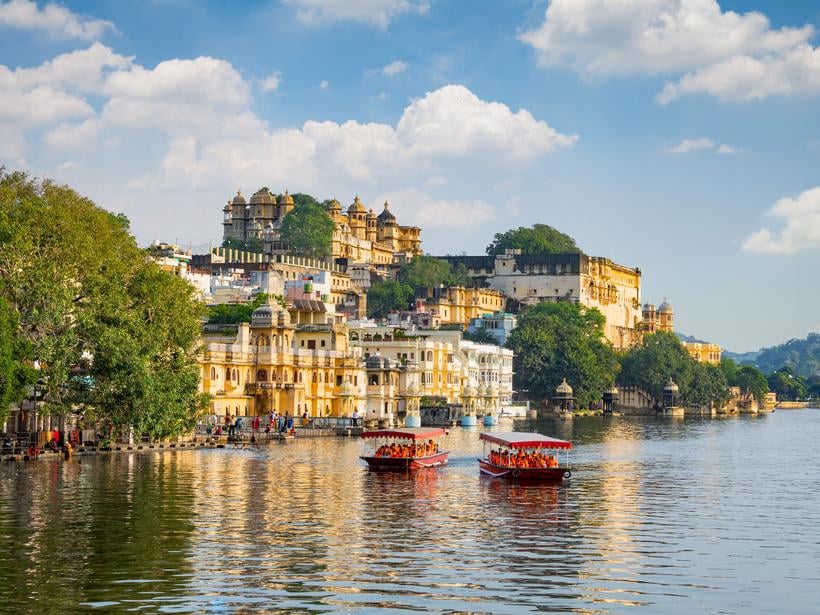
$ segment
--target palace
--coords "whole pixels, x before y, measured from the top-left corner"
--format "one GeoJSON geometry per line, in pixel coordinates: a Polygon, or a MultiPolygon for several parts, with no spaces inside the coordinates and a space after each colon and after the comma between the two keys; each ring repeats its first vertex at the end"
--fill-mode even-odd
{"type": "MultiPolygon", "coordinates": [[[[345,211],[336,198],[325,203],[325,210],[336,225],[332,241],[332,259],[346,264],[364,263],[386,271],[391,265],[404,263],[421,253],[421,231],[420,227],[399,225],[395,216],[389,209],[389,204],[385,202],[383,211],[377,215],[372,209],[368,210],[357,195],[352,203],[345,211]]],[[[251,196],[248,202],[240,191],[223,207],[223,238],[243,241],[258,240],[267,254],[286,253],[288,249],[280,240],[280,229],[285,216],[295,208],[294,199],[287,191],[278,197],[264,187],[251,196]]]]}
{"type": "Polygon", "coordinates": [[[639,325],[641,318],[640,287],[641,270],[620,265],[602,257],[591,257],[581,253],[537,255],[524,255],[518,250],[507,250],[502,256],[442,256],[453,265],[464,264],[472,278],[480,281],[521,305],[532,305],[542,302],[570,301],[599,309],[606,318],[605,335],[615,348],[622,349],[632,346],[640,339],[639,325]]]}

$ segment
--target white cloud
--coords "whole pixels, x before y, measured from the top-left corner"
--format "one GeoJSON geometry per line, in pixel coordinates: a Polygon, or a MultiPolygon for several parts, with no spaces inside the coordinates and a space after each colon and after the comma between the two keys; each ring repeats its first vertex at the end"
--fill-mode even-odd
{"type": "Polygon", "coordinates": [[[106,31],[116,32],[113,22],[81,16],[57,4],[47,4],[41,9],[33,0],[10,0],[0,4],[0,27],[4,26],[26,30],[42,30],[55,38],[92,40],[100,38],[106,31]]]}
{"type": "Polygon", "coordinates": [[[723,155],[731,155],[743,151],[726,144],[717,145],[710,139],[703,137],[694,139],[684,139],[677,145],[666,149],[666,152],[672,154],[681,154],[701,150],[712,150],[718,154],[723,155]]]}
{"type": "Polygon", "coordinates": [[[755,12],[741,14],[722,10],[715,0],[553,0],[546,9],[544,22],[538,27],[520,34],[519,39],[536,49],[539,64],[543,66],[568,66],[587,76],[626,75],[684,75],[680,81],[668,83],[657,97],[658,102],[666,104],[686,94],[707,93],[725,100],[751,100],[777,94],[816,93],[820,91],[820,62],[817,49],[808,44],[814,33],[812,26],[774,29],[765,15],[755,12]]]}
{"type": "Polygon", "coordinates": [[[763,57],[737,56],[685,75],[677,83],[667,83],[656,98],[661,104],[667,104],[685,95],[701,93],[711,94],[724,101],[740,102],[763,99],[775,95],[787,96],[800,94],[807,95],[820,93],[820,48],[813,48],[809,45],[800,45],[787,53],[781,54],[769,54],[763,57]]]}
{"type": "Polygon", "coordinates": [[[386,28],[392,20],[404,13],[426,14],[429,10],[429,2],[424,0],[285,0],[296,8],[298,19],[306,23],[315,23],[339,21],[356,21],[382,28],[386,28]]]}
{"type": "Polygon", "coordinates": [[[319,87],[321,90],[325,90],[329,88],[329,81],[325,80],[322,80],[319,85],[319,87]]]}
{"type": "Polygon", "coordinates": [[[455,155],[477,150],[492,152],[497,155],[525,158],[573,145],[578,139],[577,135],[565,135],[557,132],[544,121],[535,119],[525,108],[513,113],[506,104],[481,100],[466,87],[458,85],[446,85],[414,101],[405,110],[395,130],[398,138],[416,152],[455,155]]]}
{"type": "Polygon", "coordinates": [[[792,254],[802,250],[820,247],[820,187],[816,187],[802,193],[796,198],[783,198],[777,201],[769,213],[775,217],[783,219],[784,226],[780,233],[764,228],[750,235],[743,243],[742,248],[746,252],[781,254],[792,254]]]}
{"type": "Polygon", "coordinates": [[[260,87],[263,92],[273,92],[277,91],[282,81],[281,76],[278,72],[274,72],[265,78],[260,82],[260,87]]]}
{"type": "Polygon", "coordinates": [[[409,65],[405,62],[400,60],[396,60],[388,64],[381,69],[381,74],[388,76],[392,76],[405,72],[409,65]]]}
{"type": "Polygon", "coordinates": [[[696,139],[684,139],[677,145],[668,149],[668,153],[678,154],[705,149],[712,149],[715,145],[713,141],[707,138],[698,138],[696,139]]]}
{"type": "Polygon", "coordinates": [[[219,232],[210,214],[202,215],[203,208],[218,204],[237,186],[253,191],[257,186],[310,190],[318,195],[379,193],[394,200],[405,222],[450,228],[487,221],[504,204],[481,200],[486,189],[476,188],[476,198],[462,187],[476,185],[476,176],[489,175],[505,165],[511,177],[536,157],[574,144],[578,137],[562,134],[524,109],[513,111],[503,103],[482,100],[464,86],[447,85],[410,102],[395,123],[310,121],[294,127],[273,127],[253,112],[255,88],[228,62],[214,58],[170,59],[153,67],[141,65],[97,43],[88,49],[59,56],[34,68],[0,68],[0,103],[0,131],[5,136],[0,148],[5,160],[23,165],[29,152],[70,152],[73,185],[94,195],[105,206],[129,214],[139,235],[156,235],[157,220],[162,218],[165,232],[201,239],[219,232]],[[435,198],[414,190],[428,181],[435,198]]]}
{"type": "Polygon", "coordinates": [[[75,169],[79,166],[76,162],[68,160],[56,166],[56,171],[66,171],[75,169]]]}
{"type": "MultiPolygon", "coordinates": [[[[480,199],[470,200],[453,200],[433,198],[427,194],[415,189],[405,189],[381,194],[372,201],[376,203],[388,202],[392,211],[401,219],[401,224],[408,224],[425,228],[461,228],[479,226],[490,221],[495,215],[494,209],[486,202],[480,199]]],[[[381,204],[375,213],[381,212],[381,204]]]]}

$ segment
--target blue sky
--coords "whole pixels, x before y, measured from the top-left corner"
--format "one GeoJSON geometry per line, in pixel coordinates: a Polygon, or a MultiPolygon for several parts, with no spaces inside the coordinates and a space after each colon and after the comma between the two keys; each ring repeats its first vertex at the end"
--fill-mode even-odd
{"type": "Polygon", "coordinates": [[[68,182],[103,206],[129,215],[141,243],[157,238],[201,246],[221,239],[221,206],[239,188],[249,194],[262,185],[339,199],[347,205],[356,193],[377,212],[386,198],[402,222],[423,225],[424,248],[431,253],[481,253],[496,231],[542,221],[574,236],[584,251],[643,269],[643,300],[673,303],[679,330],[741,352],[819,330],[820,164],[820,3],[796,1],[634,0],[473,1],[441,0],[301,0],[231,3],[185,1],[40,3],[27,0],[0,0],[0,164],[68,182]]]}

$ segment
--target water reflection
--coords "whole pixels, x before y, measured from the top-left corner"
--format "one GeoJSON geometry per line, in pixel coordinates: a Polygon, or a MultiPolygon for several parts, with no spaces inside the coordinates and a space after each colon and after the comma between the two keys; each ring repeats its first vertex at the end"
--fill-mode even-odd
{"type": "Polygon", "coordinates": [[[448,467],[409,475],[368,472],[358,458],[362,444],[354,439],[302,440],[258,449],[160,452],[84,459],[71,462],[0,465],[0,603],[8,612],[85,610],[93,607],[148,612],[325,612],[340,611],[517,613],[541,610],[578,613],[643,612],[813,612],[820,599],[820,551],[814,526],[820,507],[815,490],[820,474],[820,453],[814,443],[820,413],[803,412],[725,420],[592,418],[517,422],[515,429],[534,429],[575,442],[573,480],[563,485],[526,485],[479,476],[475,459],[481,452],[476,430],[454,429],[445,444],[452,452],[448,467]]]}

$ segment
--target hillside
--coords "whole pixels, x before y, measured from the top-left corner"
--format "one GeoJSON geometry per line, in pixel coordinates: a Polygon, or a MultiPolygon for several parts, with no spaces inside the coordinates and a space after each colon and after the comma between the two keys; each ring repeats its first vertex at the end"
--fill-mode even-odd
{"type": "Polygon", "coordinates": [[[784,366],[792,368],[796,375],[807,377],[820,375],[820,333],[811,333],[804,339],[794,339],[777,346],[762,349],[756,353],[745,353],[741,355],[735,355],[737,361],[753,365],[767,374],[775,371],[784,366]]]}

